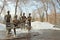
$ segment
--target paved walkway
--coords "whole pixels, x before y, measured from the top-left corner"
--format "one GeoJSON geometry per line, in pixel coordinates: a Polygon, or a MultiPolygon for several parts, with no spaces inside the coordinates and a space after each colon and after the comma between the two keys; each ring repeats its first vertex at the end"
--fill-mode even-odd
{"type": "Polygon", "coordinates": [[[23,33],[19,33],[15,36],[17,37],[13,37],[13,35],[8,36],[7,37],[6,32],[0,32],[0,40],[60,40],[60,30],[56,30],[46,29],[40,29],[42,30],[38,30],[33,32],[32,31],[23,33]]]}

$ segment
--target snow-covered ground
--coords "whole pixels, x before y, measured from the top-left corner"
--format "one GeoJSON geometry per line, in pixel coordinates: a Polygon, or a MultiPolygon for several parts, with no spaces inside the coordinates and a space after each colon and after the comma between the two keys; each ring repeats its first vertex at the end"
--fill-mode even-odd
{"type": "MultiPolygon", "coordinates": [[[[36,22],[31,22],[32,29],[30,30],[32,31],[36,30],[35,31],[37,30],[44,29],[49,29],[56,30],[60,30],[60,28],[53,27],[56,26],[47,22],[43,22],[35,21],[36,22]]],[[[6,31],[6,25],[0,23],[0,31],[6,31]]],[[[20,32],[18,31],[23,32],[27,32],[27,30],[16,29],[17,32],[20,32]]],[[[12,31],[13,31],[13,30],[12,29],[12,31]]]]}
{"type": "Polygon", "coordinates": [[[54,27],[52,26],[56,26],[47,22],[43,22],[35,21],[36,22],[32,22],[31,25],[32,25],[32,29],[38,30],[39,29],[52,29],[54,27]]]}
{"type": "Polygon", "coordinates": [[[0,31],[6,31],[6,25],[5,24],[1,24],[0,22],[0,31]]]}
{"type": "Polygon", "coordinates": [[[38,30],[39,29],[49,29],[56,30],[60,30],[60,28],[54,27],[56,25],[51,24],[47,22],[42,22],[36,21],[31,23],[32,27],[32,29],[38,30]]]}

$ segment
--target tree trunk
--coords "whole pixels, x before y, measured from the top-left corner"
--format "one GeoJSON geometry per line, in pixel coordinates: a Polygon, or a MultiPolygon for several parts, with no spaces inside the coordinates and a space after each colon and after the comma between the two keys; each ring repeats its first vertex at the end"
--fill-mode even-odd
{"type": "Polygon", "coordinates": [[[1,10],[0,14],[1,14],[4,8],[6,1],[7,0],[4,0],[2,9],[1,10]]]}
{"type": "Polygon", "coordinates": [[[16,0],[15,12],[15,16],[17,12],[18,0],[16,0]]]}
{"type": "Polygon", "coordinates": [[[46,9],[46,20],[48,23],[48,14],[46,9]]]}
{"type": "Polygon", "coordinates": [[[56,10],[55,5],[52,0],[53,8],[54,6],[54,10],[55,16],[54,14],[55,18],[54,23],[56,26],[56,10]]]}
{"type": "MultiPolygon", "coordinates": [[[[46,2],[47,6],[45,8],[46,16],[46,20],[48,23],[48,12],[47,14],[48,8],[48,2],[46,2]]],[[[44,4],[44,6],[45,6],[45,5],[44,4]]]]}

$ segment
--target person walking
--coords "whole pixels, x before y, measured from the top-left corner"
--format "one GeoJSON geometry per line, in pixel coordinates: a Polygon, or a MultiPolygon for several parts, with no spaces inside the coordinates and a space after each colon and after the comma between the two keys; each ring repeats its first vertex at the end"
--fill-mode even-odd
{"type": "Polygon", "coordinates": [[[26,21],[26,17],[24,12],[23,14],[22,19],[22,25],[24,29],[25,27],[26,21]]]}
{"type": "Polygon", "coordinates": [[[17,19],[17,15],[15,15],[14,18],[13,22],[14,26],[14,33],[16,36],[16,29],[18,26],[19,20],[17,19]]]}
{"type": "Polygon", "coordinates": [[[4,16],[6,17],[4,17],[6,22],[6,27],[8,31],[8,34],[10,34],[11,30],[11,22],[10,24],[11,18],[10,11],[7,11],[8,14],[4,16]]]}
{"type": "Polygon", "coordinates": [[[31,13],[29,13],[29,15],[27,19],[28,19],[28,25],[29,27],[28,28],[30,31],[31,27],[31,13]]]}

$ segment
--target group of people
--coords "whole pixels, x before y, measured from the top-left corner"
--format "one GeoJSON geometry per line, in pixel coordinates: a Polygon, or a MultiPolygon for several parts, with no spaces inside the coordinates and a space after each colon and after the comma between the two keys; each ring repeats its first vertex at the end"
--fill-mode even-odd
{"type": "MultiPolygon", "coordinates": [[[[19,17],[16,15],[15,14],[13,21],[12,22],[14,26],[13,30],[14,28],[14,33],[16,36],[16,28],[18,25],[19,24],[25,25],[24,26],[24,28],[27,20],[27,23],[30,28],[27,29],[30,30],[31,28],[31,14],[30,12],[28,17],[25,16],[25,13],[22,14],[24,15],[20,17],[20,20],[16,19],[19,17]]],[[[7,15],[6,14],[4,18],[6,23],[6,27],[8,31],[8,34],[10,34],[11,30],[11,16],[10,11],[7,11],[8,14],[7,15]]]]}

